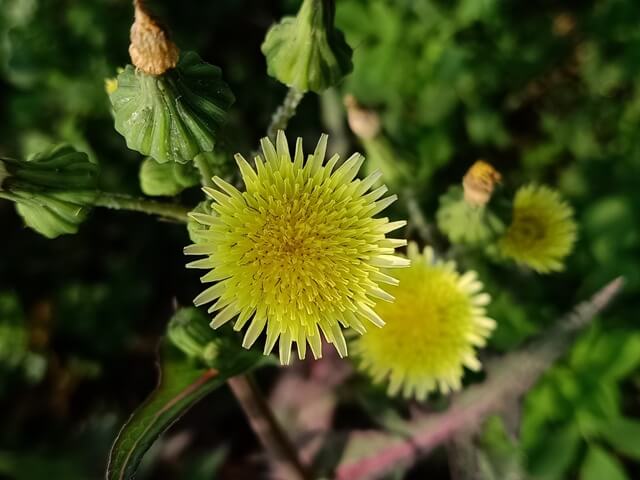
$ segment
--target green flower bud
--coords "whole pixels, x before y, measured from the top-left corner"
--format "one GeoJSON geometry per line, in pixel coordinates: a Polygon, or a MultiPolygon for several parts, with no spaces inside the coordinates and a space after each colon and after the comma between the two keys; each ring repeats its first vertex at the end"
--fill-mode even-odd
{"type": "Polygon", "coordinates": [[[169,163],[160,164],[149,156],[141,165],[140,174],[140,183],[142,191],[147,195],[154,196],[173,196],[178,194],[187,188],[197,185],[199,182],[199,174],[196,168],[191,164],[169,163]]]}
{"type": "Polygon", "coordinates": [[[463,189],[457,185],[449,189],[440,199],[440,204],[436,217],[439,229],[446,234],[452,243],[473,246],[480,246],[487,245],[494,240],[505,228],[504,224],[500,218],[489,210],[488,206],[484,205],[480,206],[473,205],[465,201],[463,189]]]}
{"type": "Polygon", "coordinates": [[[209,326],[208,318],[196,308],[191,307],[178,310],[170,320],[167,331],[167,335],[171,343],[190,358],[208,367],[222,369],[234,370],[243,365],[250,365],[258,363],[264,358],[260,352],[250,351],[243,349],[235,333],[229,329],[221,329],[215,330],[209,326]]]}
{"type": "Polygon", "coordinates": [[[335,0],[304,0],[296,17],[285,17],[279,24],[275,25],[269,30],[263,43],[261,49],[267,60],[268,73],[279,81],[301,92],[312,91],[319,93],[328,88],[336,85],[353,69],[351,48],[346,42],[343,34],[334,27],[335,0]]]}
{"type": "Polygon", "coordinates": [[[214,152],[204,152],[197,157],[198,159],[202,159],[206,162],[208,170],[212,177],[217,176],[223,178],[232,175],[236,165],[233,160],[233,156],[221,151],[216,151],[214,152]]]}
{"type": "Polygon", "coordinates": [[[216,340],[218,336],[214,330],[210,328],[205,318],[194,308],[185,308],[177,311],[171,320],[168,327],[167,334],[171,342],[179,349],[188,356],[202,362],[206,365],[212,365],[219,353],[219,349],[216,340]]]}
{"type": "Polygon", "coordinates": [[[54,238],[60,235],[76,233],[79,226],[87,216],[97,193],[97,179],[98,167],[90,161],[86,154],[77,151],[68,145],[59,145],[31,157],[25,161],[4,158],[0,160],[3,170],[1,174],[0,193],[3,197],[14,201],[18,212],[29,227],[49,238],[54,238]]]}
{"type": "Polygon", "coordinates": [[[117,76],[117,83],[110,87],[118,86],[109,94],[115,118],[115,128],[124,137],[129,148],[152,157],[159,163],[172,162],[187,163],[200,153],[213,151],[218,129],[224,123],[226,112],[233,102],[234,97],[226,83],[221,79],[221,69],[203,62],[195,52],[186,52],[181,57],[178,65],[159,76],[149,75],[129,65],[117,76]]]}

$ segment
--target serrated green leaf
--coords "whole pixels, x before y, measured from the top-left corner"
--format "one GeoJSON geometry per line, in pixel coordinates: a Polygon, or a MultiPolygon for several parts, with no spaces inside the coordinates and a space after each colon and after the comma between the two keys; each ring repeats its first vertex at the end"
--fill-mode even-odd
{"type": "MultiPolygon", "coordinates": [[[[236,347],[229,346],[228,335],[211,329],[206,333],[212,337],[211,343],[220,354],[207,357],[208,366],[192,356],[187,355],[175,346],[166,337],[161,344],[159,366],[159,381],[157,387],[143,405],[136,410],[120,431],[111,450],[107,471],[107,480],[126,480],[134,478],[138,466],[144,454],[158,437],[196,403],[231,377],[244,373],[256,367],[264,357],[258,353],[242,349],[238,340],[236,347]]],[[[206,323],[206,318],[195,309],[183,309],[175,315],[179,322],[193,321],[206,323]]]]}
{"type": "Polygon", "coordinates": [[[580,471],[580,480],[628,480],[629,477],[626,474],[623,467],[617,459],[599,446],[591,445],[583,462],[580,471]]]}

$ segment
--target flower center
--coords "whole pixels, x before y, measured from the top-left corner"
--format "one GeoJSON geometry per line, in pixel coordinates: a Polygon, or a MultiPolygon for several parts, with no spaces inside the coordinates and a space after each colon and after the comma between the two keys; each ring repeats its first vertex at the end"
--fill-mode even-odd
{"type": "Polygon", "coordinates": [[[468,347],[468,341],[465,336],[471,327],[473,318],[469,299],[457,286],[450,272],[438,270],[424,272],[401,271],[397,273],[402,287],[392,287],[388,291],[397,297],[395,303],[378,303],[375,310],[388,322],[384,329],[368,331],[359,342],[368,343],[368,349],[377,350],[376,358],[382,364],[400,365],[406,372],[442,374],[458,364],[463,353],[468,347]]]}
{"type": "Polygon", "coordinates": [[[261,286],[263,300],[266,305],[277,306],[279,311],[290,317],[297,317],[301,314],[337,312],[355,308],[353,301],[356,291],[364,291],[363,285],[367,281],[368,271],[352,267],[362,265],[363,252],[368,246],[366,242],[356,245],[348,227],[343,222],[345,218],[342,211],[325,207],[324,199],[317,198],[317,192],[269,199],[267,208],[252,211],[252,219],[247,237],[251,243],[240,263],[251,277],[256,286],[261,286]]]}
{"type": "Polygon", "coordinates": [[[516,217],[510,232],[515,241],[522,245],[533,245],[546,237],[546,229],[544,223],[540,221],[540,217],[533,212],[522,212],[516,217]]]}

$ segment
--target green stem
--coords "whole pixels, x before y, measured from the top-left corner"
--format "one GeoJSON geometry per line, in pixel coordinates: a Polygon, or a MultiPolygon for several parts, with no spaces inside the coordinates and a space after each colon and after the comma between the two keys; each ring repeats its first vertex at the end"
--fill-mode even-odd
{"type": "Polygon", "coordinates": [[[272,139],[274,139],[278,130],[285,130],[291,118],[295,115],[298,105],[304,96],[304,92],[301,92],[292,87],[288,91],[286,96],[282,104],[272,116],[271,122],[267,130],[267,136],[272,139]]]}
{"type": "Polygon", "coordinates": [[[200,173],[201,178],[201,182],[203,186],[211,187],[214,186],[213,179],[212,181],[214,175],[206,158],[204,154],[199,154],[194,159],[194,163],[196,167],[200,173]]]}
{"type": "Polygon", "coordinates": [[[431,245],[434,245],[434,236],[431,227],[427,221],[413,193],[409,189],[405,194],[407,199],[406,201],[410,220],[413,224],[423,241],[431,245]]]}
{"type": "Polygon", "coordinates": [[[93,202],[94,206],[118,210],[134,211],[144,213],[151,215],[155,215],[185,223],[188,221],[188,214],[190,209],[181,205],[155,201],[122,194],[106,192],[100,192],[93,202]]]}

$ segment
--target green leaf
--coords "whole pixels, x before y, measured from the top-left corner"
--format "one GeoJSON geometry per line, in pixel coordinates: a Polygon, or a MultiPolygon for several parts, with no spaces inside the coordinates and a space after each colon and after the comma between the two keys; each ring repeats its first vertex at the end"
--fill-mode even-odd
{"type": "Polygon", "coordinates": [[[600,447],[591,445],[583,462],[580,471],[580,480],[626,480],[629,478],[626,474],[623,467],[617,459],[600,447]]]}
{"type": "Polygon", "coordinates": [[[640,420],[621,417],[605,423],[600,427],[599,432],[604,439],[617,451],[636,460],[640,460],[640,420]]]}
{"type": "Polygon", "coordinates": [[[107,480],[122,480],[134,478],[138,466],[144,454],[158,437],[196,403],[212,391],[224,384],[228,378],[244,373],[257,366],[264,357],[258,353],[241,349],[239,340],[234,337],[233,332],[208,329],[206,317],[194,308],[180,310],[173,318],[169,328],[174,337],[176,329],[184,329],[183,336],[195,331],[203,335],[197,341],[206,347],[206,366],[204,359],[186,354],[180,346],[174,346],[167,337],[163,341],[160,348],[159,373],[159,381],[157,387],[143,405],[138,408],[120,431],[111,450],[107,471],[107,480]],[[189,327],[201,325],[206,326],[204,330],[189,327]]]}
{"type": "Polygon", "coordinates": [[[548,441],[543,444],[539,445],[537,450],[529,453],[530,472],[537,476],[551,478],[564,478],[564,475],[574,461],[581,445],[581,436],[575,425],[572,423],[560,429],[546,432],[548,441]]]}

